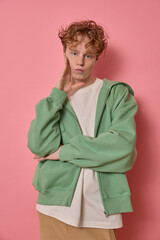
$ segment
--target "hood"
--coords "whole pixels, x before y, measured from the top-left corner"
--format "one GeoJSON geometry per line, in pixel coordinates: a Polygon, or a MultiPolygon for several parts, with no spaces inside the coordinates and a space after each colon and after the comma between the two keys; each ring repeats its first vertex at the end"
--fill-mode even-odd
{"type": "Polygon", "coordinates": [[[111,89],[112,87],[113,86],[118,84],[122,84],[126,86],[126,88],[127,86],[129,90],[134,97],[134,92],[130,85],[124,82],[120,81],[112,81],[107,79],[103,79],[105,84],[107,87],[107,88],[111,89]]]}

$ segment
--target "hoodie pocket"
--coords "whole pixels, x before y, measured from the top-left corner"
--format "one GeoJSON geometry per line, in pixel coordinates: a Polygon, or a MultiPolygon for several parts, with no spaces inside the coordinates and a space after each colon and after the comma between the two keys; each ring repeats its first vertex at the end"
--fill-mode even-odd
{"type": "Polygon", "coordinates": [[[40,191],[41,190],[39,180],[39,175],[41,167],[48,161],[46,160],[38,162],[37,166],[36,167],[36,168],[32,182],[32,184],[37,191],[40,191]]]}
{"type": "Polygon", "coordinates": [[[76,181],[77,181],[80,170],[80,168],[79,168],[74,165],[67,162],[61,162],[58,160],[48,160],[39,168],[38,181],[38,191],[42,192],[40,193],[45,193],[53,190],[68,191],[73,191],[74,188],[75,190],[76,185],[76,181]]]}

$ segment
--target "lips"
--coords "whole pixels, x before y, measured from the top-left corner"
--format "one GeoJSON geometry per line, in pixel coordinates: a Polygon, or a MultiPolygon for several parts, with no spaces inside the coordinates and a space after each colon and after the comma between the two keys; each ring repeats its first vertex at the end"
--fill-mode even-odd
{"type": "Polygon", "coordinates": [[[81,69],[75,69],[75,71],[79,73],[83,72],[83,70],[81,69]]]}

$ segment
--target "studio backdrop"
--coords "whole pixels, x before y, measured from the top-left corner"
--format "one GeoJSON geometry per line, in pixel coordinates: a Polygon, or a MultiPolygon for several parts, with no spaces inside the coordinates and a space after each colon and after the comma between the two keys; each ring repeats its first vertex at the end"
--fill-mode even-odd
{"type": "Polygon", "coordinates": [[[35,105],[39,100],[48,96],[55,85],[63,67],[63,51],[58,34],[58,29],[74,21],[90,19],[103,26],[109,37],[109,44],[105,55],[101,56],[94,70],[94,74],[99,78],[126,82],[133,88],[139,108],[135,119],[137,128],[137,146],[138,156],[132,169],[126,173],[131,191],[131,198],[134,212],[123,214],[124,227],[118,230],[118,240],[160,240],[159,224],[160,220],[160,193],[159,189],[160,149],[159,143],[160,135],[160,113],[159,109],[160,99],[160,33],[159,29],[160,17],[160,0],[100,0],[96,1],[88,0],[75,1],[71,0],[64,1],[44,0],[6,0],[1,0],[0,5],[0,101],[1,106],[0,131],[1,146],[0,189],[0,240],[39,240],[39,229],[36,208],[37,193],[32,185],[32,181],[37,162],[27,147],[27,136],[30,124],[35,116],[35,105]]]}

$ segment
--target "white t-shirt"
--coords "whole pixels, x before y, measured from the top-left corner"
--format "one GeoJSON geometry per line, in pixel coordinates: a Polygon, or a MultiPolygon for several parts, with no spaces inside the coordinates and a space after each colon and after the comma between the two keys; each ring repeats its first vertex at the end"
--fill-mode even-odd
{"type": "MultiPolygon", "coordinates": [[[[82,168],[81,171],[70,207],[67,206],[47,205],[36,204],[36,209],[40,212],[49,216],[56,218],[61,221],[73,226],[78,227],[103,228],[108,229],[114,229],[123,227],[122,214],[115,214],[107,216],[104,212],[105,212],[101,198],[99,188],[97,176],[97,172],[87,168],[82,168]]],[[[78,118],[83,134],[89,136],[94,137],[94,130],[96,110],[97,102],[98,98],[103,82],[101,79],[97,78],[95,82],[91,84],[76,91],[73,95],[69,97],[70,104],[71,104],[78,118]]]]}

